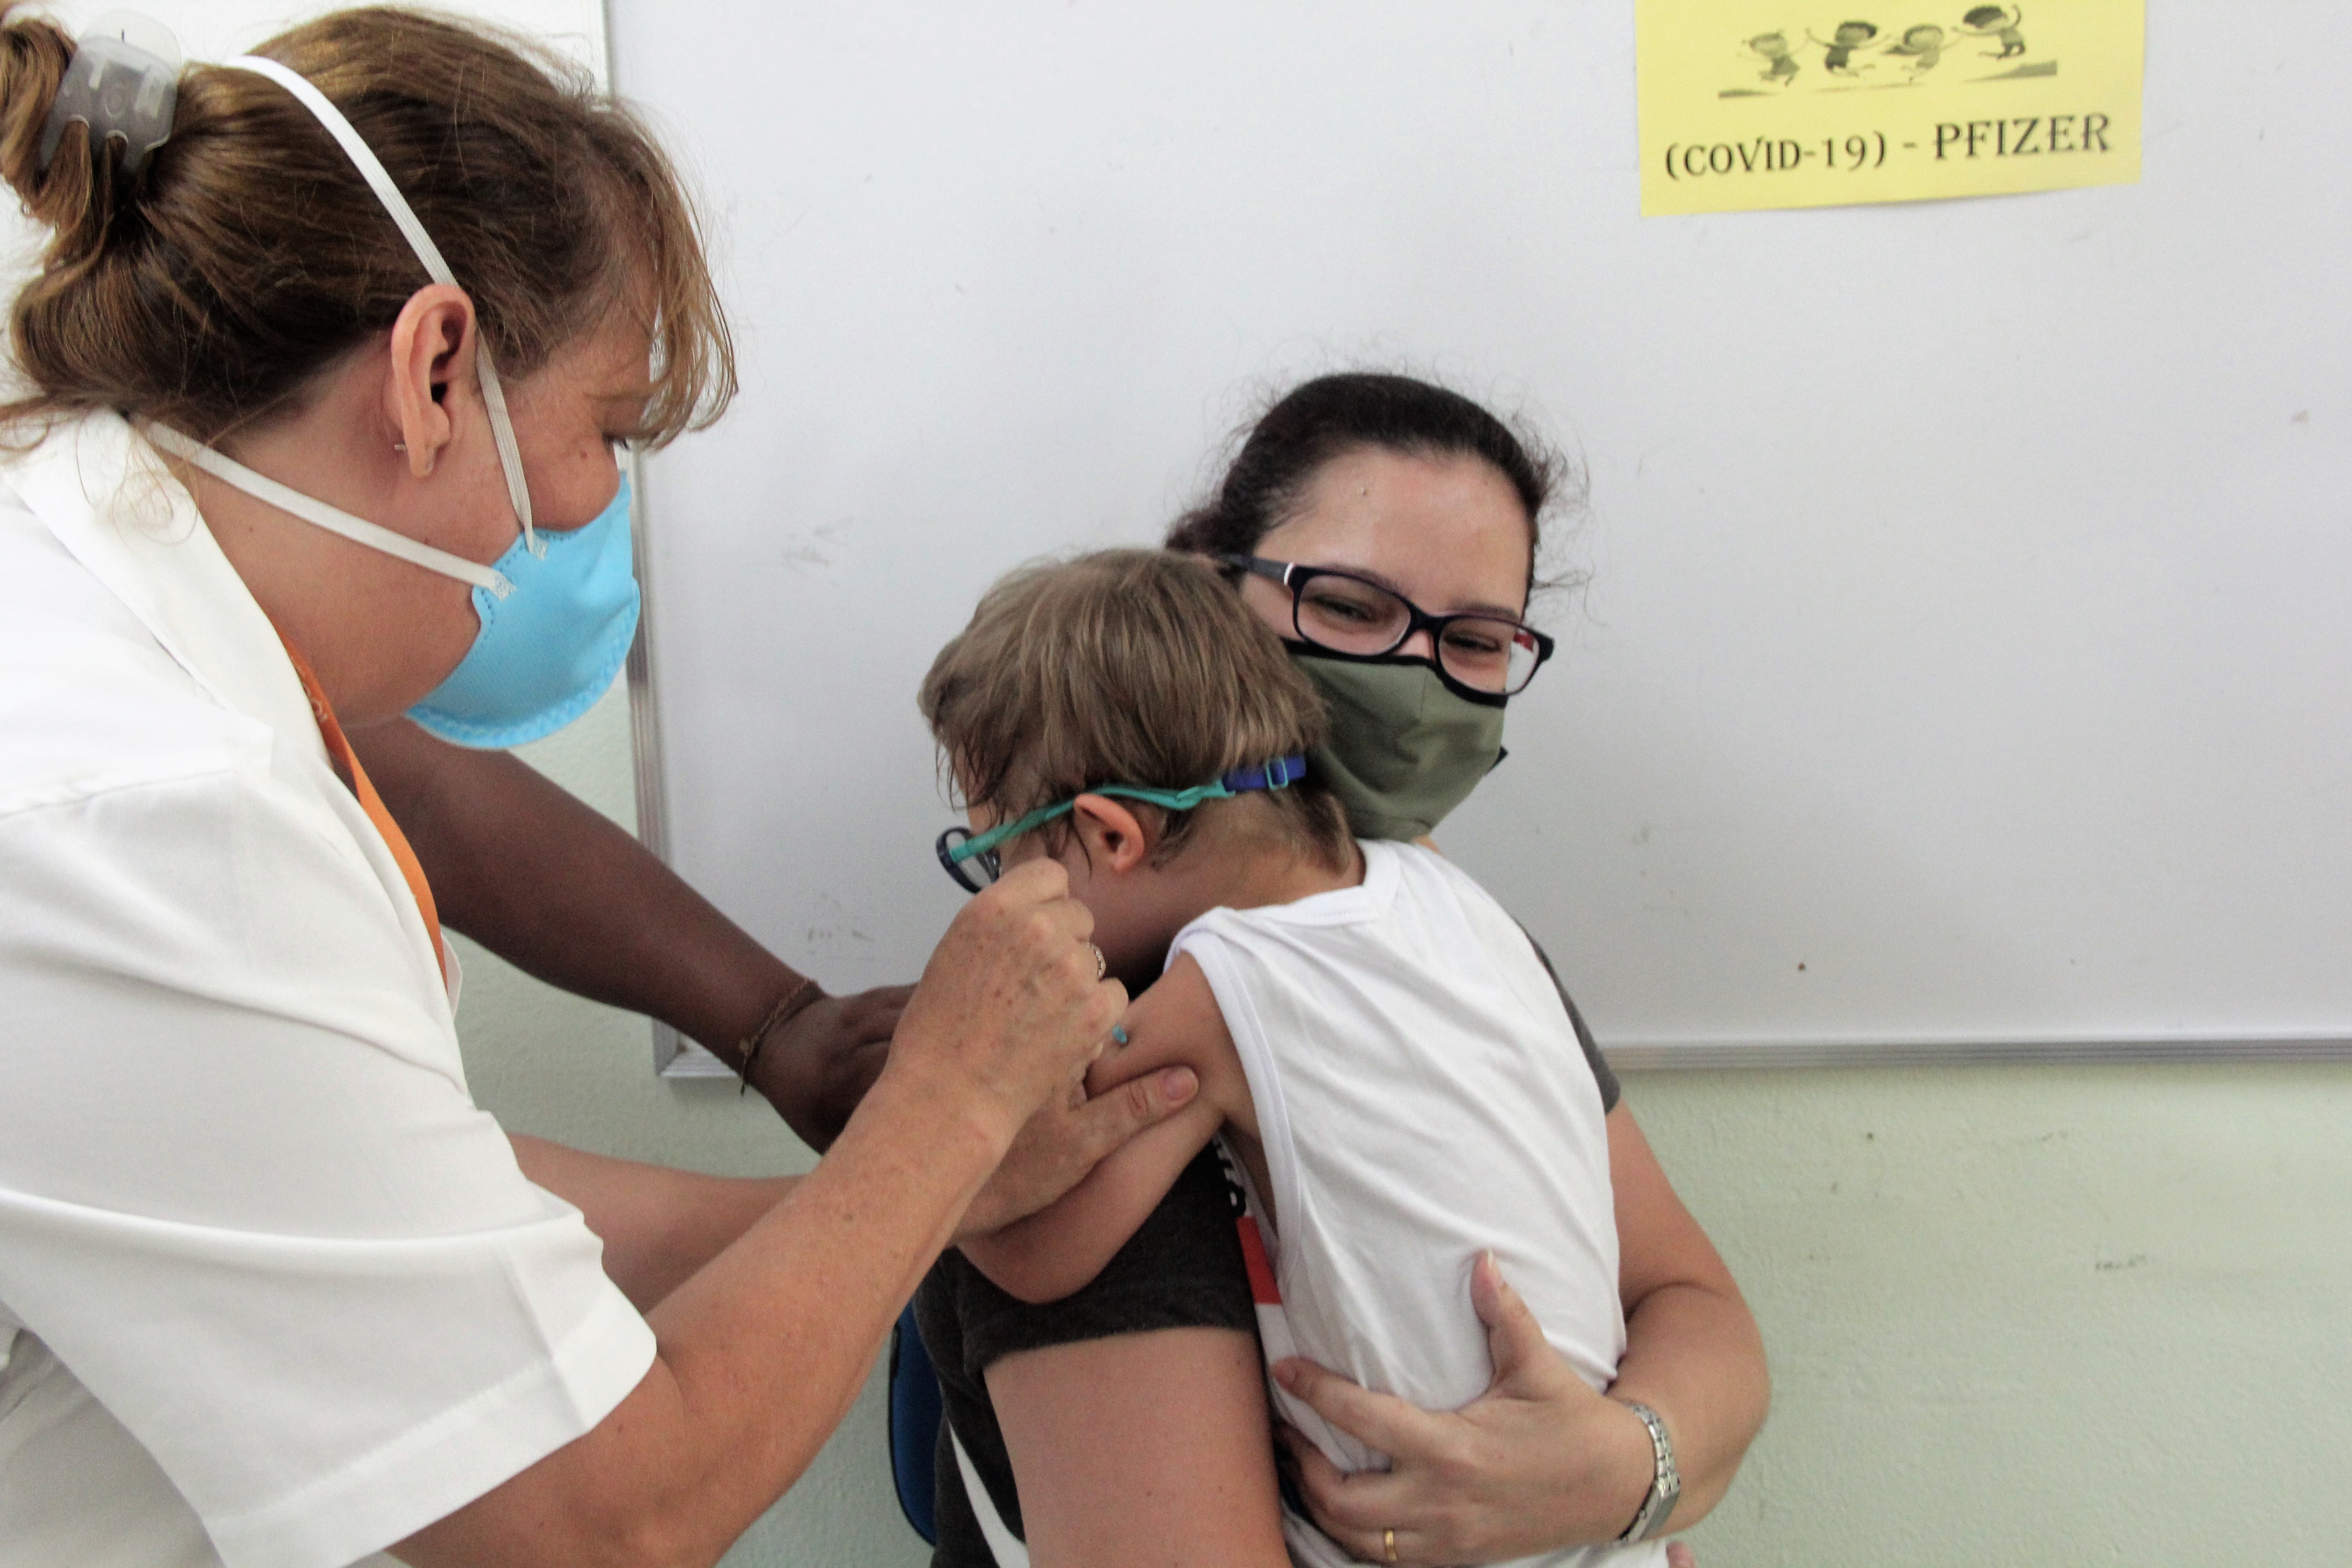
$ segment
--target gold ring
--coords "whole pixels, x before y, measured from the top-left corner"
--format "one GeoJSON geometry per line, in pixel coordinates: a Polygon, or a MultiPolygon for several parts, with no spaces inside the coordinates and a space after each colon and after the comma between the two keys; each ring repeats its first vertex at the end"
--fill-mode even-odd
{"type": "Polygon", "coordinates": [[[1098,984],[1107,975],[1107,961],[1099,947],[1088,941],[1087,944],[1096,959],[1097,966],[1096,979],[1098,984]]]}
{"type": "Polygon", "coordinates": [[[1385,1560],[1391,1564],[1399,1562],[1396,1547],[1394,1528],[1390,1528],[1383,1531],[1383,1546],[1385,1560]]]}

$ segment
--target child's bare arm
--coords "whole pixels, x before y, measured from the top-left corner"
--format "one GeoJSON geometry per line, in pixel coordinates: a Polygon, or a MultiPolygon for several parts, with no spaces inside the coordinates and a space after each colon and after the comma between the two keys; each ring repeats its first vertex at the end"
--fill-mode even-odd
{"type": "Polygon", "coordinates": [[[1202,1084],[1198,1098],[1171,1119],[1131,1140],[1054,1205],[1003,1230],[961,1243],[966,1257],[1002,1289],[1028,1303],[1057,1300],[1089,1284],[1149,1215],[1190,1162],[1228,1120],[1255,1129],[1245,1078],[1207,979],[1189,955],[1181,955],[1161,978],[1132,1004],[1124,1021],[1130,1044],[1100,1060],[1089,1076],[1089,1089],[1097,1094],[1141,1073],[1178,1065],[1192,1067],[1202,1084]]]}
{"type": "Polygon", "coordinates": [[[1223,1118],[1203,1097],[1163,1123],[1133,1139],[1052,1205],[987,1237],[965,1239],[959,1244],[968,1258],[998,1287],[1022,1301],[1037,1304],[1061,1300],[1090,1283],[1153,1210],[1186,1166],[1215,1133],[1223,1118]]]}

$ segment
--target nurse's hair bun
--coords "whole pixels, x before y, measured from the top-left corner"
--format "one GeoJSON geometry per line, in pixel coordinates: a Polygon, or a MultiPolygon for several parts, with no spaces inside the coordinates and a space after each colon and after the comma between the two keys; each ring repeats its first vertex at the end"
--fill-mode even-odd
{"type": "Polygon", "coordinates": [[[0,6],[0,175],[16,190],[32,216],[59,233],[60,244],[80,253],[102,240],[106,216],[124,184],[110,157],[102,170],[90,159],[88,124],[69,122],[46,173],[40,156],[44,134],[75,51],[75,39],[44,16],[20,15],[25,6],[13,2],[0,6]]]}
{"type": "MultiPolygon", "coordinates": [[[[178,69],[168,132],[133,174],[126,133],[99,142],[69,120],[44,173],[41,146],[62,87],[72,102],[75,42],[56,26],[0,0],[0,173],[56,235],[36,275],[7,303],[9,346],[23,379],[0,408],[0,450],[52,424],[101,409],[165,425],[208,444],[303,408],[323,374],[357,349],[383,342],[428,275],[336,137],[278,80],[240,67],[194,63],[178,69]]],[[[253,48],[304,79],[336,109],[381,161],[471,301],[477,331],[509,388],[526,381],[567,345],[632,318],[653,336],[651,384],[643,416],[617,435],[657,443],[716,417],[736,389],[731,344],[691,203],[671,163],[642,122],[572,60],[534,41],[472,22],[383,5],[317,15],[253,48]]]]}

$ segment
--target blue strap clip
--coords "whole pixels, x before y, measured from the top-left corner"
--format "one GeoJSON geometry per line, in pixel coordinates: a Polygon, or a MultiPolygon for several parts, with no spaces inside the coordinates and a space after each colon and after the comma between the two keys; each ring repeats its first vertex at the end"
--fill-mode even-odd
{"type": "Polygon", "coordinates": [[[1235,794],[1258,789],[1279,791],[1304,778],[1307,767],[1304,755],[1291,755],[1262,763],[1237,768],[1223,775],[1220,782],[1225,789],[1235,794]]]}

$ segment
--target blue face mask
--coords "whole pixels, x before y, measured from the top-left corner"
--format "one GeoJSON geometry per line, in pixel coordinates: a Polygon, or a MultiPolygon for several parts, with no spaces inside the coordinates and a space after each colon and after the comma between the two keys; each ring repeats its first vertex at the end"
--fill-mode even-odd
{"type": "Polygon", "coordinates": [[[541,738],[577,720],[612,685],[628,654],[640,616],[640,592],[633,570],[629,484],[625,474],[613,500],[594,520],[575,531],[537,532],[538,553],[521,538],[494,566],[513,586],[504,599],[478,585],[472,595],[480,627],[469,650],[455,670],[407,716],[438,738],[467,747],[506,749],[541,738]]]}
{"type": "MultiPolygon", "coordinates": [[[[639,622],[640,595],[634,573],[626,476],[602,513],[581,528],[561,531],[537,531],[513,428],[495,367],[478,339],[476,365],[481,395],[520,531],[514,545],[491,567],[441,551],[297,492],[165,426],[147,426],[150,441],[259,500],[354,541],[471,584],[478,628],[465,658],[408,716],[431,733],[459,745],[499,750],[542,738],[580,717],[612,683],[626,657],[639,622]]],[[[449,268],[379,161],[335,107],[304,79],[275,60],[244,56],[226,64],[268,77],[301,102],[331,133],[377,195],[435,282],[455,285],[449,268]]]]}

